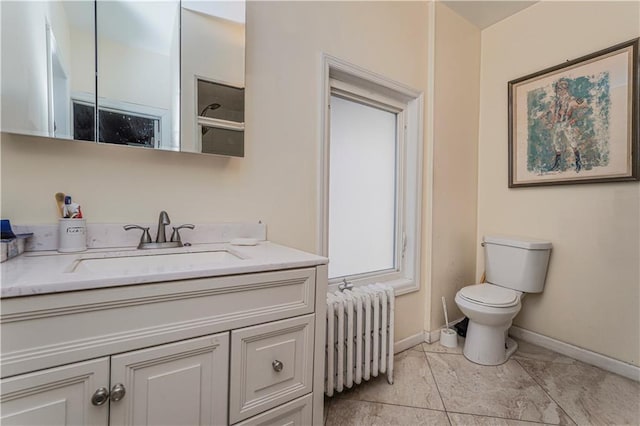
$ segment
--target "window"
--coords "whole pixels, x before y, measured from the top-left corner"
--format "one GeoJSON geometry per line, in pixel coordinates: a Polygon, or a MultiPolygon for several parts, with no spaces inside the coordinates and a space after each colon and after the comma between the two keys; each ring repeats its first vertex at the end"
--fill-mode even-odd
{"type": "Polygon", "coordinates": [[[199,128],[197,143],[199,143],[199,152],[229,156],[244,157],[244,95],[245,89],[200,78],[196,78],[196,101],[198,114],[197,121],[199,128]]]}
{"type": "Polygon", "coordinates": [[[396,265],[396,246],[397,225],[396,216],[397,180],[397,113],[332,94],[330,104],[330,149],[329,172],[330,179],[329,202],[328,253],[332,260],[329,266],[329,277],[338,278],[395,269],[396,265]]]}
{"type": "MultiPolygon", "coordinates": [[[[134,146],[154,147],[159,136],[159,117],[147,117],[134,114],[125,111],[111,110],[99,108],[99,141],[117,144],[124,144],[134,146]]],[[[73,105],[74,125],[74,139],[83,140],[94,140],[95,127],[94,106],[75,101],[73,105]]]]}
{"type": "MultiPolygon", "coordinates": [[[[119,101],[99,99],[98,118],[99,127],[97,133],[98,141],[124,145],[169,149],[171,148],[162,144],[162,136],[168,134],[169,130],[168,126],[169,122],[166,110],[119,101]]],[[[89,94],[75,92],[71,99],[72,105],[72,121],[73,139],[82,140],[94,141],[96,137],[95,120],[95,97],[89,94]]]]}
{"type": "Polygon", "coordinates": [[[359,285],[375,282],[391,283],[399,294],[419,289],[422,143],[422,94],[399,84],[327,56],[325,60],[325,78],[326,100],[322,187],[321,252],[329,258],[329,285],[335,286],[344,281],[359,285]]]}

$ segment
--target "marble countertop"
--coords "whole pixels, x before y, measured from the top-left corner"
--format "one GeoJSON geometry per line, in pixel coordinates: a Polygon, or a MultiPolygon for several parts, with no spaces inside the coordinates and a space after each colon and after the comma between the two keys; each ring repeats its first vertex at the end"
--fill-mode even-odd
{"type": "Polygon", "coordinates": [[[54,251],[27,252],[0,265],[0,297],[5,298],[46,294],[61,292],[105,288],[118,286],[249,273],[316,266],[328,262],[327,258],[315,255],[266,241],[260,241],[256,246],[240,246],[227,243],[197,244],[187,247],[171,249],[138,250],[134,247],[126,247],[102,249],[92,249],[79,253],[62,254],[54,251]],[[190,265],[185,264],[178,267],[170,267],[159,262],[151,262],[150,267],[126,269],[126,267],[97,270],[76,267],[84,260],[119,257],[135,257],[155,255],[207,252],[211,251],[227,251],[233,255],[231,261],[207,264],[200,262],[190,265]]]}

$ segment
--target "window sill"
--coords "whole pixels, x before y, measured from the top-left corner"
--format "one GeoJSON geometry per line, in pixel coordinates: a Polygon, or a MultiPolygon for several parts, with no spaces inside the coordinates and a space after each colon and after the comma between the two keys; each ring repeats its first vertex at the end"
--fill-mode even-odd
{"type": "MultiPolygon", "coordinates": [[[[405,278],[399,278],[401,279],[387,280],[370,280],[353,281],[354,288],[366,285],[377,282],[387,284],[394,288],[395,297],[419,291],[420,287],[418,283],[414,280],[405,278]]],[[[338,283],[328,285],[328,292],[331,293],[339,290],[339,283],[338,283]]]]}

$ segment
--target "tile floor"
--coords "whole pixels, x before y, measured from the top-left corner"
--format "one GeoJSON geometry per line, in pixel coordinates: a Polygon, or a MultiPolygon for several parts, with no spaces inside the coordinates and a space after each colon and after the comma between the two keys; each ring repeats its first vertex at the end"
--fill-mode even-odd
{"type": "Polygon", "coordinates": [[[518,351],[503,365],[492,367],[475,365],[462,356],[462,344],[456,349],[443,348],[439,343],[419,345],[396,355],[394,367],[394,385],[389,385],[384,375],[325,400],[325,426],[362,425],[481,425],[520,426],[538,424],[563,425],[640,425],[640,383],[625,378],[525,342],[519,342],[518,351]]]}

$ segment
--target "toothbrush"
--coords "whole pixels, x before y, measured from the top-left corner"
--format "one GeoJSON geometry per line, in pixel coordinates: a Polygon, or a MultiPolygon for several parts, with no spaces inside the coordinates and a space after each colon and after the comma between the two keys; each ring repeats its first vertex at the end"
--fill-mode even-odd
{"type": "Polygon", "coordinates": [[[61,218],[64,217],[63,211],[63,207],[65,199],[65,194],[63,193],[59,192],[55,194],[55,197],[57,204],[59,215],[61,218]]]}
{"type": "Polygon", "coordinates": [[[64,208],[63,210],[64,214],[64,218],[73,218],[72,199],[72,197],[68,195],[65,195],[64,200],[64,208]]]}

